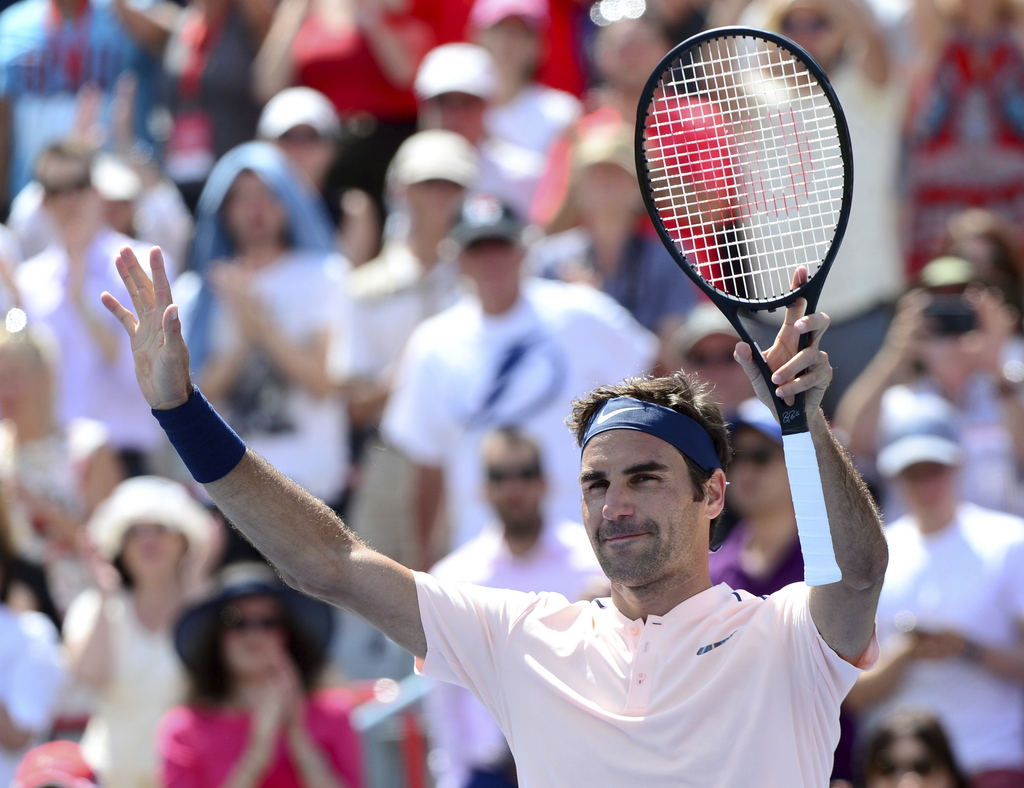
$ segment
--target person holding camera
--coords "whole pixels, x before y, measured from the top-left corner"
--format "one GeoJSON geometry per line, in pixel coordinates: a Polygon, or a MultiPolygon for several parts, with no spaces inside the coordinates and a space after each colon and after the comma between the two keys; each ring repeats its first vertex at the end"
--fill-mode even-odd
{"type": "Polygon", "coordinates": [[[881,651],[877,665],[860,675],[846,700],[847,708],[859,712],[860,731],[869,737],[894,713],[914,709],[932,712],[946,731],[971,788],[1018,788],[1024,785],[1024,519],[962,501],[956,477],[968,470],[970,449],[956,425],[961,415],[937,394],[900,389],[881,422],[881,447],[877,459],[878,470],[898,488],[907,506],[907,514],[887,525],[889,561],[879,600],[876,627],[881,651]]]}
{"type": "MultiPolygon", "coordinates": [[[[841,399],[836,414],[836,427],[845,434],[850,450],[867,461],[874,462],[879,425],[906,391],[935,393],[953,404],[955,422],[962,433],[965,458],[959,477],[959,493],[964,500],[995,510],[1024,515],[1024,355],[1024,343],[1018,330],[1018,314],[997,289],[984,284],[971,264],[960,257],[944,256],[928,262],[915,285],[901,300],[882,349],[841,399]]],[[[904,512],[905,508],[897,486],[885,491],[883,507],[890,518],[904,512]]]]}

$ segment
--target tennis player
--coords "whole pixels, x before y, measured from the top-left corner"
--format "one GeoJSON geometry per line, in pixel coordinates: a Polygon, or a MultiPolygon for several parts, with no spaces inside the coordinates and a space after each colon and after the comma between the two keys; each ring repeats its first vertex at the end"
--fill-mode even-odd
{"type": "MultiPolygon", "coordinates": [[[[710,526],[723,507],[729,451],[723,418],[703,387],[685,376],[632,381],[600,389],[577,402],[569,420],[582,446],[581,477],[584,525],[612,587],[611,598],[573,604],[556,594],[528,594],[442,582],[402,566],[361,544],[332,511],[244,447],[193,386],[177,315],[159,252],[151,256],[152,281],[128,248],[117,262],[136,314],[105,293],[102,300],[130,334],[140,389],[191,472],[230,520],[272,561],[289,584],[365,618],[413,654],[420,673],[466,686],[482,700],[505,732],[516,760],[522,787],[589,785],[607,787],[822,788],[827,785],[838,729],[838,706],[860,672],[877,658],[873,616],[888,556],[881,525],[863,483],[829,431],[818,405],[831,377],[831,366],[817,344],[829,318],[793,306],[766,357],[781,397],[804,392],[842,581],[812,588],[797,583],[765,598],[709,582],[707,555],[710,526]],[[796,352],[803,334],[811,338],[808,348],[796,352]]],[[[770,399],[746,344],[735,351],[763,401],[770,399]]]]}

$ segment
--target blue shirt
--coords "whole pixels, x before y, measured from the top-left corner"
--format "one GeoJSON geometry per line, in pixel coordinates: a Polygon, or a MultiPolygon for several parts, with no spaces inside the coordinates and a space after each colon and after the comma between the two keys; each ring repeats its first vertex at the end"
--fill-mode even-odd
{"type": "Polygon", "coordinates": [[[158,65],[130,37],[120,23],[110,0],[92,0],[71,20],[63,19],[51,0],[21,0],[0,13],[0,94],[10,101],[12,108],[12,156],[10,174],[10,194],[11,198],[31,180],[34,160],[43,147],[66,136],[71,129],[75,114],[77,93],[86,85],[95,84],[102,96],[99,121],[109,128],[111,103],[118,78],[126,72],[134,73],[138,81],[135,112],[135,130],[137,138],[148,141],[147,122],[153,106],[158,65]]]}

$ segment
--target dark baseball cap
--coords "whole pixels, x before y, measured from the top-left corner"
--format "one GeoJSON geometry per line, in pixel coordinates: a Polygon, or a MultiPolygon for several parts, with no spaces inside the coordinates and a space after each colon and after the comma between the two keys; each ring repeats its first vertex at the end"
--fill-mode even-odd
{"type": "Polygon", "coordinates": [[[524,224],[510,207],[498,198],[491,195],[481,194],[473,194],[466,198],[461,207],[455,224],[450,234],[451,239],[461,248],[486,240],[497,240],[517,244],[521,242],[524,224]]]}

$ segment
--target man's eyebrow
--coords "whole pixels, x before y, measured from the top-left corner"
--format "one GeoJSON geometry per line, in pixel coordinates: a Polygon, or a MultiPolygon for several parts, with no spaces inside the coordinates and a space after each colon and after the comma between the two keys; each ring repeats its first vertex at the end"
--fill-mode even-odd
{"type": "Polygon", "coordinates": [[[623,471],[623,475],[631,475],[654,471],[663,471],[668,469],[668,465],[652,460],[644,463],[639,463],[628,467],[623,471]]]}
{"type": "MultiPolygon", "coordinates": [[[[657,461],[653,460],[635,464],[626,468],[622,471],[622,475],[628,476],[647,472],[668,470],[668,466],[657,461]]],[[[603,471],[594,469],[588,469],[581,472],[580,479],[581,484],[607,478],[607,473],[603,471]]]]}

